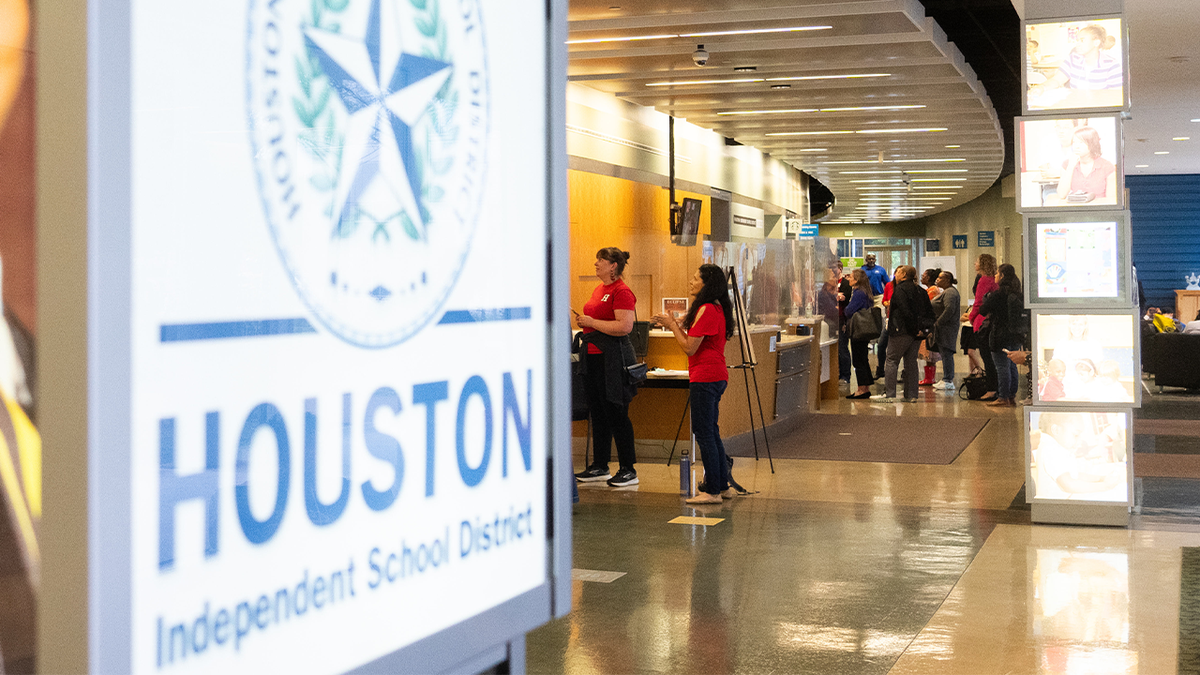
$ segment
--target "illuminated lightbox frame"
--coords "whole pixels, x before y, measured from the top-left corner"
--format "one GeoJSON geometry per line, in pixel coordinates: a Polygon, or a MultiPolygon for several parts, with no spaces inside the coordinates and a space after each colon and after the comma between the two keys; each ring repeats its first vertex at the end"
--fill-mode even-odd
{"type": "Polygon", "coordinates": [[[1130,216],[1128,211],[1110,211],[1104,212],[1062,213],[1028,215],[1024,217],[1024,260],[1026,265],[1025,304],[1031,309],[1072,309],[1080,311],[1093,308],[1127,310],[1136,306],[1132,273],[1130,216]],[[1048,225],[1092,224],[1115,223],[1116,227],[1115,277],[1117,285],[1116,294],[1112,296],[1083,295],[1079,296],[1051,295],[1043,287],[1042,271],[1039,258],[1044,254],[1039,245],[1038,231],[1041,226],[1048,225]]]}
{"type": "Polygon", "coordinates": [[[1095,406],[1068,409],[1039,406],[1024,408],[1024,442],[1025,452],[1026,498],[1027,503],[1105,506],[1122,506],[1129,507],[1133,505],[1133,409],[1128,407],[1122,408],[1103,409],[1095,406]],[[1123,415],[1125,425],[1123,442],[1125,453],[1124,471],[1125,475],[1126,497],[1125,501],[1080,498],[1076,499],[1042,498],[1037,496],[1037,484],[1032,443],[1032,432],[1044,433],[1038,428],[1042,414],[1084,414],[1123,415]]]}
{"type": "Polygon", "coordinates": [[[1023,115],[1037,114],[1084,113],[1110,112],[1128,109],[1130,105],[1130,68],[1128,30],[1128,23],[1121,14],[1101,14],[1097,15],[1047,19],[1041,19],[1030,21],[1023,20],[1021,26],[1021,36],[1026,38],[1022,45],[1024,54],[1022,58],[1022,87],[1021,102],[1023,115]],[[1061,26],[1065,24],[1084,24],[1114,20],[1120,22],[1117,34],[1109,33],[1116,41],[1116,47],[1120,53],[1122,90],[1119,104],[1108,105],[1048,107],[1030,107],[1029,94],[1030,83],[1029,79],[1030,73],[1034,68],[1030,62],[1027,49],[1030,27],[1061,26]]]}
{"type": "MultiPolygon", "coordinates": [[[[1090,309],[1079,308],[1071,310],[1031,310],[1031,356],[1028,365],[1032,375],[1032,398],[1034,406],[1044,406],[1048,409],[1061,410],[1085,408],[1094,411],[1102,409],[1109,412],[1123,410],[1131,407],[1140,408],[1142,404],[1141,361],[1140,357],[1141,341],[1139,316],[1137,309],[1090,309]],[[1133,375],[1132,401],[1053,400],[1042,400],[1042,371],[1039,365],[1050,346],[1043,346],[1040,320],[1045,317],[1070,317],[1074,316],[1105,317],[1126,317],[1129,321],[1130,351],[1128,361],[1117,360],[1118,364],[1133,375]]],[[[1097,374],[1099,380],[1099,364],[1094,364],[1097,374]]],[[[1067,364],[1069,375],[1071,364],[1067,364]]]]}
{"type": "MultiPolygon", "coordinates": [[[[1123,126],[1120,114],[1116,113],[1061,114],[1014,118],[1016,184],[1016,199],[1017,211],[1021,213],[1052,213],[1086,211],[1105,211],[1122,210],[1126,209],[1123,152],[1123,126]],[[1045,190],[1050,184],[1039,186],[1036,196],[1029,194],[1030,187],[1026,185],[1025,176],[1037,170],[1021,170],[1025,160],[1027,125],[1052,125],[1061,120],[1088,119],[1090,127],[1092,121],[1106,120],[1103,132],[1107,134],[1110,119],[1113,126],[1111,142],[1115,153],[1115,158],[1103,157],[1113,164],[1115,180],[1115,201],[1102,203],[1088,202],[1064,202],[1060,204],[1045,205],[1045,190]],[[1026,204],[1027,200],[1037,204],[1026,204]]],[[[1101,143],[1107,142],[1102,133],[1101,143]]]]}

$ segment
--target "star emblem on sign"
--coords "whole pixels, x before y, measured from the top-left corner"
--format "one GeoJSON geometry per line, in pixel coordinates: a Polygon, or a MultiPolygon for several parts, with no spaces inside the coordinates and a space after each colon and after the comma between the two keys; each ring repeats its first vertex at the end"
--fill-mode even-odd
{"type": "Polygon", "coordinates": [[[425,213],[413,150],[412,129],[452,73],[452,65],[445,62],[404,52],[400,43],[398,14],[390,2],[383,6],[380,0],[372,0],[362,39],[313,27],[305,28],[304,35],[306,44],[318,61],[349,116],[342,156],[341,176],[350,176],[349,180],[339,180],[335,193],[334,212],[338,229],[354,218],[359,200],[377,179],[382,179],[401,207],[411,216],[423,240],[425,236],[425,213]]]}

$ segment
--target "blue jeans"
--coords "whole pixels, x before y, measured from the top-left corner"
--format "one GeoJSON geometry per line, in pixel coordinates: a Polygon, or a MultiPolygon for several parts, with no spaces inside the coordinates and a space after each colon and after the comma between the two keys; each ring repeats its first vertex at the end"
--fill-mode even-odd
{"type": "Polygon", "coordinates": [[[948,349],[943,346],[939,345],[938,350],[942,358],[943,370],[943,381],[953,384],[955,376],[955,362],[954,364],[955,350],[952,348],[948,349]]]}
{"type": "MultiPolygon", "coordinates": [[[[1015,399],[1018,385],[1018,372],[1016,364],[1011,361],[1004,351],[994,351],[992,356],[997,372],[997,381],[998,385],[997,394],[998,399],[1015,399]]],[[[1019,345],[1009,345],[1005,348],[1012,350],[1019,349],[1019,345]]]]}
{"type": "Polygon", "coordinates": [[[693,382],[689,385],[690,399],[691,425],[705,470],[705,491],[714,495],[719,494],[728,488],[731,477],[730,467],[720,435],[718,420],[720,399],[727,386],[727,381],[693,382]]]}

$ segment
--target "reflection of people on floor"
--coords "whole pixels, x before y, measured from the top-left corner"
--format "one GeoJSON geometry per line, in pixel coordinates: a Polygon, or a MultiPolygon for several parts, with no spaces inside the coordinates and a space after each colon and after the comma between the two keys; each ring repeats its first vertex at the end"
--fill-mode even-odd
{"type": "Polygon", "coordinates": [[[1034,455],[1037,467],[1037,475],[1034,497],[1040,499],[1083,499],[1091,501],[1106,501],[1123,502],[1127,500],[1124,430],[1109,423],[1105,414],[1045,412],[1040,414],[1036,432],[1031,432],[1031,441],[1037,441],[1034,455]]]}
{"type": "Polygon", "coordinates": [[[1039,401],[1044,402],[1050,402],[1057,401],[1063,398],[1065,394],[1063,379],[1066,373],[1066,363],[1060,359],[1051,359],[1047,364],[1041,385],[1039,389],[1039,401]]]}

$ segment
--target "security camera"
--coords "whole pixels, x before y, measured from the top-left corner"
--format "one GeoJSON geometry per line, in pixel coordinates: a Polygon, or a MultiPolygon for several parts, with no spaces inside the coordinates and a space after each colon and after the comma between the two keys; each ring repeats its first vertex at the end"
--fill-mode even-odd
{"type": "Polygon", "coordinates": [[[692,57],[694,63],[698,66],[702,67],[707,64],[709,57],[709,53],[705,50],[703,45],[698,45],[697,50],[693,52],[692,57]]]}

